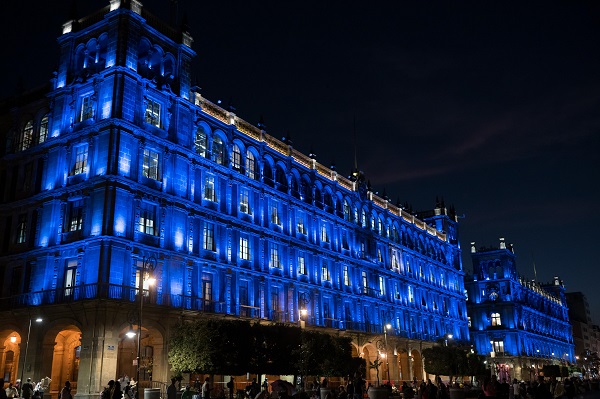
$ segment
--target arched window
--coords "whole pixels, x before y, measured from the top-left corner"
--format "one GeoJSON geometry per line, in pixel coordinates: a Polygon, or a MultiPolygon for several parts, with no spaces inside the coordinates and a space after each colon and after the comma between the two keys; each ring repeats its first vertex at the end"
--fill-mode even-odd
{"type": "Polygon", "coordinates": [[[19,147],[20,152],[21,151],[26,150],[31,147],[32,142],[33,138],[33,121],[29,120],[26,124],[23,130],[22,137],[19,147]]]}
{"type": "Polygon", "coordinates": [[[349,201],[344,200],[343,207],[344,220],[349,221],[351,220],[351,217],[350,206],[348,202],[349,201]]]}
{"type": "Polygon", "coordinates": [[[277,165],[275,170],[276,176],[275,176],[277,184],[277,189],[282,192],[287,193],[288,189],[288,185],[286,173],[285,172],[281,166],[277,165]]]}
{"type": "Polygon", "coordinates": [[[257,176],[256,171],[256,162],[254,154],[250,151],[247,151],[246,156],[246,174],[248,177],[252,179],[256,179],[257,176]]]}
{"type": "Polygon", "coordinates": [[[241,151],[238,145],[234,144],[233,146],[231,158],[231,163],[234,170],[241,171],[242,169],[242,158],[241,151]]]}
{"type": "Polygon", "coordinates": [[[491,318],[491,325],[494,326],[502,326],[500,313],[496,313],[498,312],[494,313],[491,313],[490,320],[491,318]]]}
{"type": "Polygon", "coordinates": [[[207,136],[205,131],[203,127],[201,126],[197,129],[195,137],[195,143],[194,141],[196,153],[202,156],[202,157],[206,157],[207,147],[207,136]]]}
{"type": "Polygon", "coordinates": [[[41,120],[40,125],[40,130],[38,139],[38,143],[42,143],[45,142],[48,136],[49,122],[49,117],[47,113],[41,120]]]}
{"type": "Polygon", "coordinates": [[[218,164],[223,165],[225,165],[226,161],[225,160],[225,151],[224,147],[223,142],[220,136],[216,135],[215,135],[213,139],[212,152],[212,160],[218,164]]]}
{"type": "Polygon", "coordinates": [[[272,170],[271,166],[268,162],[264,162],[263,167],[263,179],[264,183],[268,185],[270,187],[274,187],[274,183],[272,170]]]}

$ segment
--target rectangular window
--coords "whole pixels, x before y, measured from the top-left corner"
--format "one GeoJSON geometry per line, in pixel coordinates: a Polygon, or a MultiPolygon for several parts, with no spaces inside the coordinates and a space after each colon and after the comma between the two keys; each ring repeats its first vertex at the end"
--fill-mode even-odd
{"type": "Polygon", "coordinates": [[[346,286],[350,286],[351,284],[349,273],[349,267],[346,265],[344,265],[343,268],[343,277],[344,285],[346,286]]]}
{"type": "Polygon", "coordinates": [[[368,281],[367,272],[365,271],[361,272],[362,280],[363,293],[367,293],[368,291],[368,281]]]}
{"type": "Polygon", "coordinates": [[[250,254],[249,241],[248,237],[244,236],[240,236],[239,245],[239,253],[240,259],[245,260],[250,260],[250,254]]]}
{"type": "Polygon", "coordinates": [[[400,299],[400,292],[399,288],[398,283],[394,283],[394,295],[395,299],[400,299]]]}
{"type": "Polygon", "coordinates": [[[385,283],[385,279],[383,276],[379,276],[379,289],[381,297],[386,295],[385,283]]]}
{"type": "Polygon", "coordinates": [[[281,261],[279,251],[279,246],[276,244],[272,244],[270,250],[270,266],[274,268],[281,268],[281,261]]]}
{"type": "Polygon", "coordinates": [[[71,296],[73,293],[73,288],[75,285],[76,281],[77,259],[68,259],[66,265],[65,275],[64,282],[64,296],[71,296]]]}
{"type": "Polygon", "coordinates": [[[202,283],[202,296],[203,300],[208,302],[212,301],[212,282],[209,276],[203,276],[202,283]]]}
{"type": "Polygon", "coordinates": [[[145,118],[145,122],[156,127],[160,127],[160,118],[161,106],[158,102],[151,99],[147,99],[146,102],[145,118]]]}
{"type": "Polygon", "coordinates": [[[302,275],[306,275],[307,274],[306,265],[306,260],[304,255],[299,255],[298,260],[298,273],[302,275]]]}
{"type": "Polygon", "coordinates": [[[159,180],[159,153],[149,149],[144,149],[143,159],[143,163],[142,172],[144,177],[155,180],[159,180]]]}
{"type": "Polygon", "coordinates": [[[328,229],[326,228],[328,227],[326,223],[323,223],[321,227],[321,241],[325,243],[328,243],[329,241],[328,229]]]}
{"type": "Polygon", "coordinates": [[[9,288],[9,296],[17,295],[22,293],[22,285],[23,267],[15,267],[12,271],[9,288]]]}
{"type": "Polygon", "coordinates": [[[502,340],[494,340],[493,343],[493,348],[494,352],[501,354],[505,353],[504,352],[504,344],[502,340]]]}
{"type": "Polygon", "coordinates": [[[307,232],[306,227],[304,220],[304,216],[301,214],[297,216],[297,229],[298,233],[305,235],[306,235],[307,232]]]}
{"type": "Polygon", "coordinates": [[[139,229],[140,233],[146,234],[154,236],[156,231],[156,211],[155,206],[151,204],[143,203],[140,210],[139,229]]]}
{"type": "Polygon", "coordinates": [[[279,290],[276,286],[271,289],[271,308],[273,312],[279,312],[280,310],[279,297],[279,290]]]}
{"type": "Polygon", "coordinates": [[[204,181],[204,199],[209,201],[216,202],[216,199],[215,180],[214,176],[206,175],[204,181]]]}
{"type": "Polygon", "coordinates": [[[209,251],[216,251],[215,242],[215,225],[209,222],[205,222],[203,232],[203,249],[209,251]]]}
{"type": "Polygon", "coordinates": [[[235,170],[240,171],[241,171],[242,167],[242,155],[239,146],[235,145],[233,146],[232,155],[232,166],[235,170]]]}
{"type": "Polygon", "coordinates": [[[281,221],[278,208],[278,204],[276,202],[272,202],[271,205],[270,209],[271,219],[271,223],[278,225],[281,225],[281,221]]]}
{"type": "Polygon", "coordinates": [[[22,214],[18,216],[17,237],[17,243],[20,244],[25,243],[27,239],[27,214],[22,214]]]}
{"type": "Polygon", "coordinates": [[[322,281],[330,281],[330,275],[328,266],[326,262],[324,261],[322,265],[322,281]]]}
{"type": "Polygon", "coordinates": [[[68,225],[68,231],[76,231],[81,230],[82,226],[83,216],[83,200],[78,200],[74,201],[70,201],[68,205],[69,205],[69,211],[68,218],[69,216],[68,225]]]}
{"type": "Polygon", "coordinates": [[[74,148],[74,163],[72,173],[71,175],[75,175],[85,173],[87,169],[88,157],[88,145],[81,145],[74,148]]]}
{"type": "Polygon", "coordinates": [[[342,248],[347,250],[348,248],[349,250],[348,239],[348,234],[346,231],[342,231],[342,248]]]}
{"type": "Polygon", "coordinates": [[[412,286],[408,286],[408,299],[410,303],[414,303],[414,293],[413,288],[412,286]]]}
{"type": "Polygon", "coordinates": [[[249,193],[248,189],[244,188],[242,188],[240,192],[240,211],[247,214],[251,214],[251,211],[249,201],[249,193]]]}
{"type": "Polygon", "coordinates": [[[91,93],[81,98],[81,106],[80,110],[79,121],[85,121],[92,118],[93,116],[93,98],[91,93]]]}

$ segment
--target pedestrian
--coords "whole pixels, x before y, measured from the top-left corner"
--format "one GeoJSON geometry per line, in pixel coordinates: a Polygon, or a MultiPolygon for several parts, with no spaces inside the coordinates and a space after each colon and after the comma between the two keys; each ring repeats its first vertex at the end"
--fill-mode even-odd
{"type": "Polygon", "coordinates": [[[168,386],[167,391],[167,399],[176,399],[177,389],[175,385],[176,380],[175,378],[171,378],[171,384],[168,386]]]}
{"type": "Polygon", "coordinates": [[[16,387],[12,384],[14,383],[9,383],[9,385],[6,389],[5,392],[6,394],[9,399],[16,398],[19,396],[16,387]]]}
{"type": "Polygon", "coordinates": [[[202,389],[202,399],[209,399],[210,397],[210,392],[211,390],[209,381],[209,377],[205,377],[204,384],[203,382],[202,389]]]}
{"type": "Polygon", "coordinates": [[[63,399],[72,399],[71,390],[71,386],[70,381],[66,380],[65,384],[60,393],[60,398],[63,399]]]}
{"type": "Polygon", "coordinates": [[[27,382],[22,385],[21,393],[21,397],[25,399],[32,399],[33,395],[33,385],[31,381],[31,378],[27,378],[27,382]]]}
{"type": "MultiPolygon", "coordinates": [[[[0,389],[0,399],[7,399],[7,393],[5,389],[0,389]]],[[[2,378],[0,378],[0,387],[3,387],[4,385],[4,379],[2,378]]]]}
{"type": "Polygon", "coordinates": [[[101,394],[101,399],[112,399],[112,394],[115,382],[114,380],[110,380],[108,383],[107,388],[106,386],[101,394]]]}
{"type": "Polygon", "coordinates": [[[227,383],[227,387],[229,392],[229,399],[233,399],[234,389],[235,385],[234,384],[234,377],[230,375],[230,379],[227,383]]]}

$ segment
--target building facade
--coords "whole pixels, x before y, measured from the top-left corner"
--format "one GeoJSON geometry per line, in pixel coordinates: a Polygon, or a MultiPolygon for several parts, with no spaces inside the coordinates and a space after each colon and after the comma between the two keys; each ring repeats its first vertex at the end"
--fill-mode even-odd
{"type": "Polygon", "coordinates": [[[1,152],[0,169],[0,253],[2,366],[6,379],[51,377],[51,391],[72,380],[78,396],[95,396],[107,381],[123,374],[135,375],[138,355],[141,380],[169,381],[168,352],[169,333],[180,320],[206,314],[300,325],[353,336],[355,354],[372,360],[383,350],[388,357],[386,375],[393,380],[423,378],[421,350],[450,333],[456,340],[469,341],[457,218],[441,204],[417,217],[373,193],[357,170],[348,179],[253,125],[202,97],[191,82],[192,38],[184,28],[172,29],[147,12],[140,1],[115,0],[92,16],[66,22],[58,42],[60,50],[58,68],[50,86],[3,102],[0,117],[1,152]],[[139,349],[125,334],[132,328],[142,333],[139,349]],[[376,345],[385,337],[388,346],[376,345]]]}
{"type": "Polygon", "coordinates": [[[500,381],[505,378],[508,382],[514,378],[528,380],[534,380],[545,364],[563,364],[575,362],[574,346],[563,282],[556,276],[550,284],[526,281],[517,273],[515,256],[512,245],[507,245],[502,237],[498,248],[482,248],[478,251],[473,242],[471,249],[473,275],[466,275],[465,282],[471,339],[478,352],[486,355],[490,372],[498,375],[500,381]]]}

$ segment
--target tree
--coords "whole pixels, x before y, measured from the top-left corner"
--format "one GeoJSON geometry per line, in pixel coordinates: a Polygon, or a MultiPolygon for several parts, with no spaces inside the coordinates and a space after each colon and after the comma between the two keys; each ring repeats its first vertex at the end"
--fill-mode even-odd
{"type": "Polygon", "coordinates": [[[485,370],[484,357],[472,352],[470,347],[446,346],[435,346],[423,350],[424,363],[425,371],[436,376],[443,375],[447,375],[452,383],[454,376],[477,375],[483,375],[487,372],[485,370]]]}

